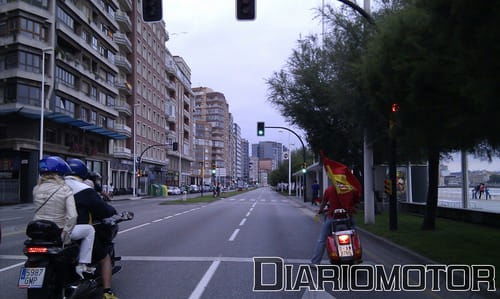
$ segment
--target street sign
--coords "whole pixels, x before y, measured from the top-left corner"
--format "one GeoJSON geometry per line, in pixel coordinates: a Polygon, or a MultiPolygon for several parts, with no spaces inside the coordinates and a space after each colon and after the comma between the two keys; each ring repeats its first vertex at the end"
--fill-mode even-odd
{"type": "Polygon", "coordinates": [[[283,152],[283,160],[288,160],[289,158],[289,153],[287,152],[283,152]]]}

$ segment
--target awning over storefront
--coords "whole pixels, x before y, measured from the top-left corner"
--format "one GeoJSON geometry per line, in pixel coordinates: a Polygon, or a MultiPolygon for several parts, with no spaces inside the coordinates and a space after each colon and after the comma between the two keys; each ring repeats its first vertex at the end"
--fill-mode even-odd
{"type": "MultiPolygon", "coordinates": [[[[63,113],[53,112],[47,111],[43,118],[51,120],[58,123],[65,124],[72,126],[77,127],[83,130],[106,136],[115,139],[125,139],[129,138],[127,135],[116,132],[109,129],[98,126],[94,124],[89,123],[85,121],[77,119],[69,115],[63,113]]],[[[31,109],[26,107],[27,108],[15,109],[14,111],[4,110],[0,110],[0,115],[5,114],[9,114],[14,113],[33,119],[40,119],[40,110],[31,109]]]]}

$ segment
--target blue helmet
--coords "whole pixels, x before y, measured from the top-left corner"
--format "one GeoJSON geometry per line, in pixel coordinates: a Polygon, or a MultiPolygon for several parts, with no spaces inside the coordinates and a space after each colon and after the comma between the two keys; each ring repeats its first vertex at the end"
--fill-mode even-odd
{"type": "Polygon", "coordinates": [[[40,174],[51,173],[55,173],[62,176],[66,175],[71,172],[71,169],[69,165],[61,158],[57,156],[49,156],[51,157],[43,158],[39,163],[39,170],[40,174]]]}
{"type": "Polygon", "coordinates": [[[71,173],[69,174],[77,176],[83,179],[87,179],[89,174],[88,170],[85,164],[82,160],[74,158],[68,160],[69,167],[71,168],[71,173]]]}

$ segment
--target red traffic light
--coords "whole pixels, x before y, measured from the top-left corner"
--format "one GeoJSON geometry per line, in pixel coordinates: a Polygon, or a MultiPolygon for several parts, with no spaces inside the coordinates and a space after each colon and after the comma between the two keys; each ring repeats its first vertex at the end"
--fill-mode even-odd
{"type": "Polygon", "coordinates": [[[393,103],[391,107],[391,110],[394,114],[394,112],[398,112],[400,109],[400,108],[399,104],[395,103],[393,103]]]}

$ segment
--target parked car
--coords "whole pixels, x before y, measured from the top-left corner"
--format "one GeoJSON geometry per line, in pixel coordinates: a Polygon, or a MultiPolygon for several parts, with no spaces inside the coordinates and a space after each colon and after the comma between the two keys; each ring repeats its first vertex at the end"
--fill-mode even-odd
{"type": "Polygon", "coordinates": [[[198,186],[196,185],[190,185],[189,188],[189,193],[198,193],[200,191],[198,186]]]}
{"type": "Polygon", "coordinates": [[[180,191],[179,187],[173,186],[168,186],[168,194],[171,195],[177,195],[181,194],[181,189],[180,191]]]}

